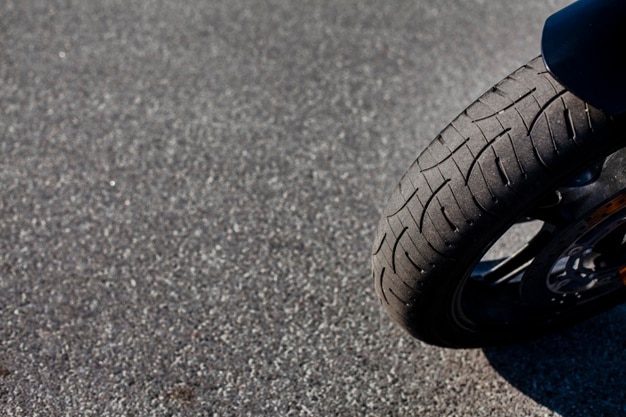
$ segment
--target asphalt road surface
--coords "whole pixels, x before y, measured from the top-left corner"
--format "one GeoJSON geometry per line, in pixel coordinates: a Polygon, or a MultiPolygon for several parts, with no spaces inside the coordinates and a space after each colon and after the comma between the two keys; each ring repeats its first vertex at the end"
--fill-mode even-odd
{"type": "Polygon", "coordinates": [[[429,140],[480,93],[538,54],[542,20],[569,1],[433,0],[246,1],[4,0],[0,9],[0,414],[10,416],[492,416],[626,416],[626,309],[619,308],[565,332],[521,345],[485,350],[450,350],[430,347],[410,338],[384,315],[373,295],[369,266],[370,243],[379,212],[392,186],[429,140]]]}

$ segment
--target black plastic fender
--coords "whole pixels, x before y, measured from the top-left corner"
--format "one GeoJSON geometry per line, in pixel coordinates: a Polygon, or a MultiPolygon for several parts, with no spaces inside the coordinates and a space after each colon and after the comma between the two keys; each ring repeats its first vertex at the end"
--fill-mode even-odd
{"type": "Polygon", "coordinates": [[[616,115],[626,113],[626,0],[579,0],[549,17],[544,26],[542,37],[542,53],[547,69],[555,78],[576,95],[594,106],[616,115]]]}

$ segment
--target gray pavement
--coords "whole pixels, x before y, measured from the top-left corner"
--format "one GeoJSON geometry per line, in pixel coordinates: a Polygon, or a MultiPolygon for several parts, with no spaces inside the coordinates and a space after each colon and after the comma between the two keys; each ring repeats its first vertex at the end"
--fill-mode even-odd
{"type": "Polygon", "coordinates": [[[541,21],[568,1],[433,0],[413,2],[394,0],[229,1],[5,0],[0,11],[0,414],[10,416],[167,416],[171,415],[258,416],[556,416],[625,415],[625,311],[618,309],[567,332],[525,345],[489,350],[446,350],[423,345],[402,332],[382,313],[373,295],[369,267],[370,240],[384,199],[401,174],[439,129],[488,87],[539,53],[541,21]]]}

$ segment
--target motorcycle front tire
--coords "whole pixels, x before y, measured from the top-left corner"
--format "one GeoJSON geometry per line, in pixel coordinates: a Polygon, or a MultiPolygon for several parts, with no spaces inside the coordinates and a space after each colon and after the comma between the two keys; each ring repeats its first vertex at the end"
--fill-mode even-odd
{"type": "MultiPolygon", "coordinates": [[[[373,244],[372,271],[376,294],[385,311],[402,327],[415,337],[430,344],[448,347],[477,347],[516,341],[541,334],[587,317],[622,300],[624,288],[614,288],[577,301],[585,291],[566,293],[557,289],[571,282],[554,284],[536,260],[560,238],[573,240],[569,227],[597,208],[579,209],[585,204],[580,196],[596,174],[606,158],[626,144],[622,121],[592,107],[569,92],[550,75],[539,56],[504,79],[467,108],[424,149],[401,179],[383,211],[373,244]],[[535,235],[525,245],[535,247],[516,260],[521,250],[505,259],[512,262],[487,282],[480,282],[478,270],[493,265],[484,259],[487,252],[513,227],[538,218],[544,223],[541,240],[535,235]],[[558,206],[564,189],[573,189],[580,200],[562,210],[558,206]]],[[[623,198],[618,209],[626,206],[623,198]]]]}

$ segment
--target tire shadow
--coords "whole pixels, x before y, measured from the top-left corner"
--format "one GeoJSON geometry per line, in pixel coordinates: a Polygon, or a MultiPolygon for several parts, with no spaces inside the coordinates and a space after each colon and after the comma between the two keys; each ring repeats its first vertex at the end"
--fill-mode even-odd
{"type": "Polygon", "coordinates": [[[626,416],[626,303],[605,313],[560,333],[517,345],[485,349],[484,353],[495,370],[510,383],[530,398],[565,417],[573,417],[626,416]]]}

